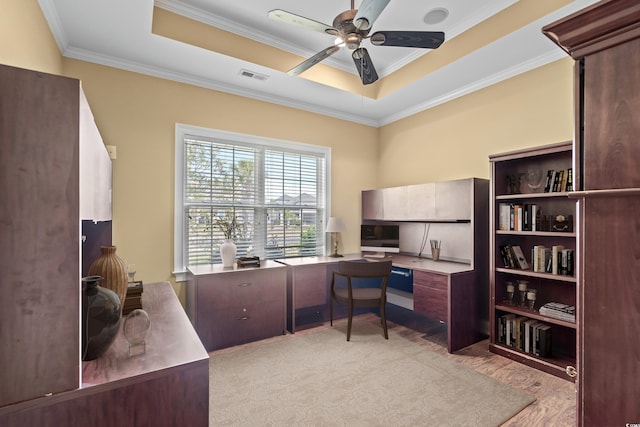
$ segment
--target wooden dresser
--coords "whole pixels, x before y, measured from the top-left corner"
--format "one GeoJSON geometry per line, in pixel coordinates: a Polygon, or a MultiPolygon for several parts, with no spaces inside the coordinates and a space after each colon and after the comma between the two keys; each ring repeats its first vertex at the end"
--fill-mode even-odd
{"type": "Polygon", "coordinates": [[[262,261],[261,267],[235,268],[224,269],[221,264],[213,264],[188,267],[188,281],[186,291],[187,312],[205,348],[209,351],[283,334],[286,330],[286,266],[273,261],[262,261]]]}

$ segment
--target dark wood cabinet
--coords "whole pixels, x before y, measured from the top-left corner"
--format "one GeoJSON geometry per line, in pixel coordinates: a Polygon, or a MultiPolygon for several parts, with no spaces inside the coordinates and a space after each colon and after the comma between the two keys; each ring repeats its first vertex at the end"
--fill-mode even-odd
{"type": "Polygon", "coordinates": [[[640,266],[637,247],[640,240],[640,225],[637,219],[640,206],[640,115],[640,4],[637,0],[603,1],[545,27],[542,31],[575,59],[576,103],[576,166],[579,185],[573,196],[578,200],[579,212],[578,228],[580,309],[578,352],[578,425],[593,426],[631,425],[640,422],[640,388],[637,381],[640,376],[640,343],[638,339],[640,320],[640,266]]]}
{"type": "Polygon", "coordinates": [[[425,272],[414,270],[413,292],[414,312],[423,316],[448,323],[448,282],[449,276],[425,272]]]}
{"type": "Polygon", "coordinates": [[[0,293],[0,344],[0,406],[74,389],[80,385],[80,343],[79,339],[80,267],[79,116],[80,85],[78,80],[22,69],[0,65],[0,177],[0,293]]]}
{"type": "Polygon", "coordinates": [[[187,299],[187,312],[205,348],[209,351],[284,334],[286,329],[285,311],[286,307],[286,267],[273,261],[263,261],[260,268],[225,269],[220,265],[193,266],[188,268],[187,299]]]}

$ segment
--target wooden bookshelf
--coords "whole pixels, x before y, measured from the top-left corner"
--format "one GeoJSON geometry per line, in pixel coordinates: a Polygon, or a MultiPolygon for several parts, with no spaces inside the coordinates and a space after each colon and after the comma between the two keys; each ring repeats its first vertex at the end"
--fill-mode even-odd
{"type": "Polygon", "coordinates": [[[545,181],[548,170],[565,171],[573,167],[573,150],[572,141],[554,144],[490,156],[491,171],[490,236],[490,351],[556,376],[573,381],[572,375],[576,364],[576,351],[577,327],[576,322],[562,320],[540,314],[538,310],[544,303],[555,302],[577,306],[577,282],[574,274],[565,275],[533,270],[532,250],[534,246],[560,246],[573,251],[575,264],[576,244],[576,201],[568,197],[572,191],[545,191],[545,181]],[[537,356],[531,352],[526,352],[499,341],[498,331],[500,318],[509,314],[524,317],[550,325],[552,339],[551,354],[546,357],[537,356]],[[536,229],[531,228],[531,215],[523,225],[515,225],[512,218],[505,230],[504,217],[501,230],[500,206],[535,205],[540,211],[536,229]],[[520,246],[529,266],[528,270],[505,265],[500,250],[503,246],[520,246]],[[536,289],[536,301],[533,309],[521,306],[518,291],[518,280],[527,280],[528,290],[536,289]],[[558,214],[573,218],[572,228],[567,231],[557,231],[552,228],[553,220],[558,214]],[[540,184],[526,179],[527,171],[537,170],[543,175],[540,184]],[[511,303],[507,303],[507,282],[515,284],[515,294],[511,303]]]}

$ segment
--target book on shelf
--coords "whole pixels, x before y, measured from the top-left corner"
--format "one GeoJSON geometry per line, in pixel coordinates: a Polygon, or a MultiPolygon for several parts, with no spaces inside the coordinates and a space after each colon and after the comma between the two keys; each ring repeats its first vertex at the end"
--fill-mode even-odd
{"type": "Polygon", "coordinates": [[[541,315],[575,323],[575,306],[560,303],[556,302],[549,302],[540,307],[539,312],[541,315]]]}
{"type": "Polygon", "coordinates": [[[572,168],[569,168],[567,171],[567,176],[566,191],[573,191],[573,173],[572,168]]]}
{"type": "Polygon", "coordinates": [[[551,192],[552,187],[554,179],[555,171],[552,169],[547,171],[547,175],[545,183],[544,192],[546,193],[551,192]]]}
{"type": "Polygon", "coordinates": [[[510,313],[498,317],[498,343],[513,348],[522,352],[542,357],[549,357],[552,353],[552,326],[543,322],[523,316],[518,316],[510,313]]]}
{"type": "Polygon", "coordinates": [[[510,231],[511,229],[510,219],[511,211],[511,205],[507,203],[499,203],[499,230],[506,231],[510,231]]]}
{"type": "Polygon", "coordinates": [[[547,171],[547,175],[545,183],[544,192],[548,193],[551,192],[558,192],[573,191],[573,174],[572,167],[564,170],[555,170],[551,169],[547,171]]]}
{"type": "Polygon", "coordinates": [[[511,247],[515,256],[516,260],[516,264],[517,268],[519,268],[523,270],[525,270],[529,269],[529,265],[526,259],[520,246],[518,245],[512,245],[511,247]]]}
{"type": "Polygon", "coordinates": [[[559,253],[559,274],[563,275],[574,276],[574,249],[562,249],[559,253]]]}
{"type": "Polygon", "coordinates": [[[551,264],[552,269],[551,273],[554,274],[559,274],[559,269],[561,261],[561,251],[565,248],[561,245],[555,245],[553,246],[552,247],[552,266],[551,264]]]}

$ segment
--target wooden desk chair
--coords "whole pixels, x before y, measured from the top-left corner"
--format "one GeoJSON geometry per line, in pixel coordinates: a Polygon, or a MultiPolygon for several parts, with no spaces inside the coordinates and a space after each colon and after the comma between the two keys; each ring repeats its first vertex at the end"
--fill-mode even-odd
{"type": "Polygon", "coordinates": [[[381,320],[384,332],[385,339],[388,339],[385,305],[386,305],[386,293],[388,278],[391,272],[392,264],[391,260],[384,261],[339,261],[337,270],[333,272],[331,283],[330,298],[330,323],[332,326],[333,316],[333,304],[334,300],[339,303],[348,307],[348,316],[347,341],[350,341],[353,312],[353,308],[370,307],[379,307],[381,320]],[[373,280],[367,280],[372,283],[365,287],[352,287],[352,279],[381,279],[377,281],[373,280]],[[346,277],[347,287],[336,286],[336,276],[346,277]]]}

